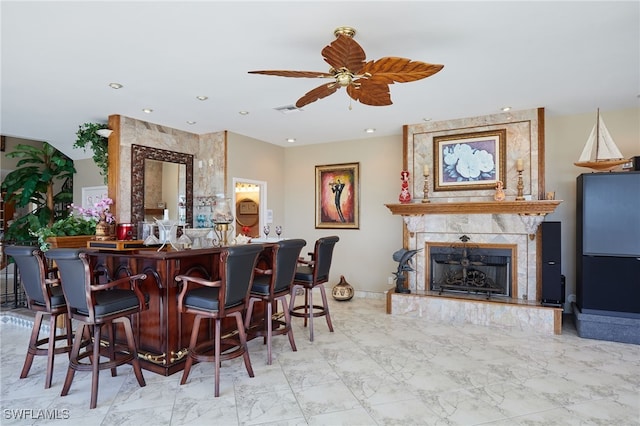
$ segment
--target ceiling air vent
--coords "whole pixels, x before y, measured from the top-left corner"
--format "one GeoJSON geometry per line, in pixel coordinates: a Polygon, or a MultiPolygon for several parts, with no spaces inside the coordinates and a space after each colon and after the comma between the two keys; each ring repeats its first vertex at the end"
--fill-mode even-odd
{"type": "Polygon", "coordinates": [[[299,112],[303,110],[299,108],[298,108],[294,105],[286,105],[288,106],[284,106],[275,108],[275,110],[280,112],[284,114],[289,114],[299,112]]]}

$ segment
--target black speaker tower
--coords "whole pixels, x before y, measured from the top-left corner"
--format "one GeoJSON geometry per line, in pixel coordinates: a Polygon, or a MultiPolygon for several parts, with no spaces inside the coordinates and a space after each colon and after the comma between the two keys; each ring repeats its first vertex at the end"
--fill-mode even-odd
{"type": "Polygon", "coordinates": [[[565,301],[565,281],[564,277],[561,273],[561,222],[541,222],[542,251],[541,255],[542,261],[542,295],[541,300],[543,305],[558,306],[562,306],[565,301]]]}

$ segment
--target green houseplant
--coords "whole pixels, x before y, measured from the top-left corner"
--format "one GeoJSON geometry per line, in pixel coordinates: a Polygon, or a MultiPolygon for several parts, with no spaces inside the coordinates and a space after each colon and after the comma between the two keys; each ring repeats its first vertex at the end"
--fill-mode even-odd
{"type": "Polygon", "coordinates": [[[50,227],[44,227],[32,232],[33,236],[37,237],[39,246],[42,251],[47,251],[50,247],[53,240],[59,248],[63,245],[57,244],[61,237],[93,236],[95,233],[97,220],[90,218],[85,218],[79,215],[71,214],[70,215],[53,223],[50,227]]]}
{"type": "Polygon", "coordinates": [[[86,151],[87,147],[91,149],[93,153],[92,159],[100,170],[100,173],[104,180],[104,183],[107,184],[108,167],[108,139],[102,136],[98,135],[97,131],[103,129],[108,129],[107,124],[97,123],[85,123],[81,125],[76,133],[77,138],[73,146],[75,148],[82,148],[86,151]]]}
{"type": "Polygon", "coordinates": [[[53,245],[57,247],[73,247],[84,246],[88,240],[92,239],[96,234],[97,227],[99,223],[103,223],[110,227],[115,226],[116,220],[110,210],[113,200],[107,197],[102,199],[91,208],[85,208],[70,204],[71,210],[66,217],[58,220],[50,226],[40,228],[30,233],[37,238],[41,251],[46,251],[53,245]]]}
{"type": "Polygon", "coordinates": [[[33,241],[34,236],[31,232],[50,226],[57,220],[65,218],[69,213],[66,209],[55,210],[55,205],[69,205],[73,199],[73,193],[63,185],[57,193],[53,184],[57,180],[64,182],[71,180],[73,175],[76,171],[71,159],[45,141],[41,147],[20,144],[15,147],[13,152],[6,154],[9,158],[19,158],[15,169],[7,175],[0,186],[5,195],[7,201],[14,201],[17,207],[28,207],[32,210],[15,220],[9,227],[5,236],[6,240],[21,242],[33,241]]]}

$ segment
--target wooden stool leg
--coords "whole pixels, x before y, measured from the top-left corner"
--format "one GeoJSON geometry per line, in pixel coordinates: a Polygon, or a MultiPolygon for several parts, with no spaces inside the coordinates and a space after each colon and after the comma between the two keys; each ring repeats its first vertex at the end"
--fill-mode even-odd
{"type": "Polygon", "coordinates": [[[314,339],[313,318],[313,288],[309,288],[311,289],[307,289],[306,294],[308,298],[308,314],[305,318],[305,324],[308,316],[309,322],[310,340],[312,343],[314,339]]]}
{"type": "Polygon", "coordinates": [[[191,369],[195,355],[194,352],[197,342],[198,334],[202,317],[196,314],[193,325],[189,346],[189,352],[185,364],[182,377],[180,383],[181,385],[185,384],[191,369]]]}
{"type": "Polygon", "coordinates": [[[51,387],[52,377],[54,362],[55,349],[56,335],[56,324],[57,316],[51,314],[50,319],[50,331],[48,341],[47,366],[46,374],[45,387],[47,389],[51,387]]]}
{"type": "Polygon", "coordinates": [[[20,377],[20,378],[26,378],[30,369],[37,349],[37,344],[39,333],[43,319],[43,312],[36,312],[36,316],[34,320],[34,323],[28,346],[28,350],[20,377]]]}
{"type": "Polygon", "coordinates": [[[142,374],[140,363],[138,358],[136,345],[133,333],[130,319],[127,317],[123,317],[122,320],[126,336],[128,347],[130,352],[133,356],[132,364],[136,378],[141,388],[147,385],[142,374]]]}
{"type": "Polygon", "coordinates": [[[289,311],[289,307],[287,303],[286,296],[284,296],[280,299],[283,306],[283,313],[285,320],[285,326],[288,331],[287,333],[290,344],[293,351],[297,351],[294,339],[293,330],[291,324],[291,316],[289,311]]]}
{"type": "Polygon", "coordinates": [[[90,409],[96,408],[97,404],[97,399],[99,379],[100,348],[101,327],[97,325],[93,327],[94,329],[93,355],[92,360],[92,377],[91,396],[90,409]]]}
{"type": "MultiPolygon", "coordinates": [[[[312,288],[310,289],[305,288],[305,300],[304,307],[305,305],[304,314],[305,314],[304,321],[304,327],[307,327],[309,316],[312,311],[313,311],[312,306],[309,301],[310,297],[310,294],[309,294],[312,290],[312,288]]],[[[312,300],[312,295],[311,298],[312,300]]]]}
{"type": "Polygon", "coordinates": [[[272,365],[272,337],[273,331],[272,318],[273,314],[272,307],[272,303],[268,301],[267,306],[265,320],[267,329],[267,333],[266,338],[268,356],[267,359],[268,365],[272,365]]]}
{"type": "Polygon", "coordinates": [[[334,332],[330,316],[328,303],[325,289],[324,284],[323,284],[319,286],[323,303],[324,311],[326,319],[330,332],[334,332]]]}
{"type": "Polygon", "coordinates": [[[246,337],[246,333],[242,327],[242,318],[240,312],[234,312],[232,315],[236,317],[236,321],[238,329],[239,335],[240,344],[243,350],[243,357],[246,369],[250,377],[254,377],[254,373],[252,367],[250,359],[246,337]]]}
{"type": "Polygon", "coordinates": [[[293,312],[293,308],[297,305],[295,305],[296,294],[300,286],[296,285],[293,285],[291,288],[290,294],[289,307],[289,311],[290,313],[293,312]]]}
{"type": "Polygon", "coordinates": [[[219,397],[219,391],[220,369],[220,363],[221,341],[221,321],[218,317],[213,321],[215,321],[215,335],[214,352],[215,372],[214,395],[215,397],[219,397]]]}
{"type": "MultiPolygon", "coordinates": [[[[110,361],[115,361],[115,343],[116,325],[114,321],[108,326],[109,330],[109,340],[108,353],[110,361]]],[[[115,366],[111,370],[111,377],[117,377],[117,370],[115,366]]]]}
{"type": "Polygon", "coordinates": [[[72,382],[74,377],[75,371],[74,364],[78,363],[79,352],[83,340],[82,338],[85,332],[85,328],[89,326],[82,324],[78,326],[75,334],[74,341],[70,355],[69,365],[63,388],[61,392],[61,396],[66,396],[68,393],[72,382]]]}
{"type": "Polygon", "coordinates": [[[250,298],[249,303],[246,314],[244,324],[245,329],[249,329],[254,306],[256,299],[250,298]]]}
{"type": "MultiPolygon", "coordinates": [[[[73,334],[71,318],[66,314],[63,314],[64,319],[66,324],[66,329],[67,345],[70,349],[71,348],[73,344],[73,334]]],[[[70,357],[70,351],[69,349],[68,354],[70,357]]]]}

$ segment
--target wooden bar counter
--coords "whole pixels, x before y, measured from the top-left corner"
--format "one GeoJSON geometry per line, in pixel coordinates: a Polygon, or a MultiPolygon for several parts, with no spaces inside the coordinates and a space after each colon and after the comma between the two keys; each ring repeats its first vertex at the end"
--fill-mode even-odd
{"type": "MultiPolygon", "coordinates": [[[[178,311],[177,300],[179,285],[174,278],[180,274],[191,274],[214,280],[219,278],[219,264],[221,248],[209,248],[177,251],[171,249],[159,252],[154,249],[124,250],[115,250],[87,248],[93,271],[105,270],[112,279],[133,274],[144,273],[148,276],[141,286],[142,291],[149,296],[149,308],[141,313],[132,317],[132,322],[142,368],[167,376],[182,370],[187,352],[194,315],[181,315],[178,311]]],[[[202,340],[213,335],[213,327],[204,321],[200,331],[202,340]]],[[[231,330],[236,322],[223,323],[223,332],[231,330]]],[[[259,307],[258,312],[254,312],[253,318],[262,319],[264,307],[259,307]]],[[[115,334],[118,341],[122,338],[122,330],[118,329],[115,334]]]]}

